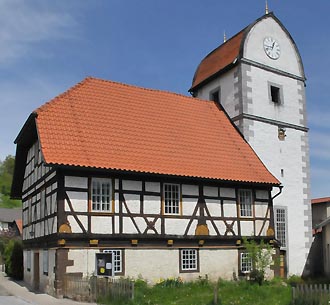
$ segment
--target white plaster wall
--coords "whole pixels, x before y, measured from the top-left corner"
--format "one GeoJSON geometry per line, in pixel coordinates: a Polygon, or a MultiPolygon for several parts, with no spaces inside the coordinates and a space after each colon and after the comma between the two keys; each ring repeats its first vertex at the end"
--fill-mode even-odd
{"type": "Polygon", "coordinates": [[[244,52],[243,56],[248,59],[270,66],[274,68],[282,70],[298,76],[302,76],[298,60],[298,55],[295,50],[294,46],[292,42],[287,35],[276,21],[270,17],[257,23],[250,31],[246,38],[244,46],[244,52]],[[279,59],[275,60],[270,59],[266,54],[264,50],[263,45],[264,38],[269,36],[273,37],[280,44],[281,52],[279,59]]]}
{"type": "Polygon", "coordinates": [[[24,273],[23,278],[24,276],[24,282],[26,282],[31,288],[32,286],[32,273],[33,255],[33,251],[31,251],[31,268],[29,272],[27,269],[27,256],[29,251],[27,250],[23,250],[23,261],[24,273]]]}
{"type": "Polygon", "coordinates": [[[220,200],[215,200],[207,199],[206,201],[206,205],[211,216],[216,217],[220,217],[221,215],[221,205],[220,200]]]}
{"type": "MultiPolygon", "coordinates": [[[[81,192],[67,191],[67,194],[70,199],[72,206],[73,210],[76,212],[87,212],[88,210],[88,193],[86,192],[81,192]]],[[[65,200],[65,211],[71,212],[69,211],[71,211],[68,203],[66,199],[65,200]]]]}
{"type": "Polygon", "coordinates": [[[43,274],[43,251],[40,251],[40,258],[41,262],[40,277],[40,291],[46,292],[46,293],[51,295],[55,295],[54,283],[55,279],[55,275],[54,271],[55,263],[56,250],[54,249],[49,249],[48,252],[48,275],[43,274]]]}
{"type": "Polygon", "coordinates": [[[89,276],[94,274],[95,272],[95,254],[100,252],[99,249],[70,249],[68,253],[68,259],[73,261],[73,266],[68,266],[66,271],[67,273],[71,273],[82,272],[84,277],[85,276],[89,276]]]}
{"type": "Polygon", "coordinates": [[[199,195],[199,190],[198,185],[187,185],[183,184],[182,187],[182,194],[185,195],[195,195],[195,196],[199,195]]]}
{"type": "MultiPolygon", "coordinates": [[[[214,221],[214,222],[218,229],[221,235],[224,235],[226,231],[226,226],[224,222],[223,221],[219,221],[218,220],[214,221]]],[[[237,232],[235,228],[234,227],[235,232],[237,232]]]]}
{"type": "MultiPolygon", "coordinates": [[[[185,216],[190,215],[188,216],[193,215],[194,210],[197,204],[198,199],[194,198],[183,198],[182,203],[182,214],[185,216]]],[[[199,215],[199,211],[197,211],[197,215],[199,215]]]]}
{"type": "Polygon", "coordinates": [[[277,74],[252,66],[250,71],[246,71],[251,78],[249,83],[252,87],[251,97],[253,101],[253,104],[249,104],[247,109],[244,111],[250,114],[284,122],[301,126],[301,122],[302,116],[299,111],[301,107],[299,104],[300,95],[298,93],[297,84],[297,80],[277,74]],[[269,95],[269,82],[279,86],[282,90],[283,99],[279,105],[271,101],[269,95]]]}
{"type": "Polygon", "coordinates": [[[148,280],[152,283],[155,283],[161,278],[179,277],[179,249],[167,249],[163,250],[149,249],[125,249],[125,277],[138,278],[138,276],[142,276],[142,278],[148,280]]]}
{"type": "MultiPolygon", "coordinates": [[[[303,155],[301,151],[301,137],[304,132],[291,129],[287,129],[285,141],[279,141],[277,135],[277,126],[266,124],[259,122],[254,122],[253,128],[254,132],[254,137],[250,139],[250,144],[267,167],[282,183],[284,187],[281,195],[274,199],[274,206],[286,206],[288,210],[288,261],[290,274],[301,274],[306,261],[308,251],[305,247],[306,240],[305,231],[305,223],[308,219],[305,213],[304,200],[306,197],[302,190],[306,187],[303,182],[304,175],[302,171],[303,165],[302,161],[303,155]],[[281,170],[282,168],[285,176],[281,177],[281,170]],[[267,145],[264,143],[267,138],[267,145]]],[[[273,197],[279,190],[276,188],[272,192],[273,197]]]]}
{"type": "Polygon", "coordinates": [[[241,231],[241,235],[244,236],[250,236],[254,235],[254,222],[252,221],[245,221],[241,219],[240,223],[241,231]]]}
{"type": "Polygon", "coordinates": [[[224,200],[223,203],[224,217],[237,217],[237,205],[235,201],[224,200]]]}
{"type": "Polygon", "coordinates": [[[88,178],[86,177],[67,176],[66,176],[65,175],[64,182],[65,187],[69,187],[78,188],[87,189],[88,187],[88,178]]]}
{"type": "Polygon", "coordinates": [[[235,189],[231,188],[220,188],[220,196],[223,197],[236,198],[235,189]]]}
{"type": "Polygon", "coordinates": [[[269,199],[269,195],[268,191],[262,190],[256,190],[256,197],[257,201],[259,199],[267,199],[267,200],[269,199]]]}
{"type": "MultiPolygon", "coordinates": [[[[126,194],[124,195],[127,207],[128,208],[130,213],[135,213],[140,214],[140,210],[141,206],[140,201],[140,195],[126,194]]],[[[123,213],[128,213],[127,209],[126,208],[124,204],[123,206],[123,213]]]]}
{"type": "MultiPolygon", "coordinates": [[[[83,232],[81,228],[74,217],[75,216],[68,215],[68,221],[71,227],[72,233],[81,233],[83,232]]],[[[88,226],[88,220],[87,216],[84,216],[81,215],[77,216],[85,229],[87,230],[88,226]]]]}
{"type": "Polygon", "coordinates": [[[122,186],[124,190],[131,190],[142,191],[142,181],[125,180],[122,180],[122,186]]]}
{"type": "Polygon", "coordinates": [[[256,235],[259,235],[260,232],[260,235],[265,236],[267,235],[267,230],[269,227],[269,221],[266,221],[264,226],[263,229],[262,228],[264,222],[265,221],[257,220],[256,221],[256,235]],[[262,229],[262,232],[261,230],[262,229]]]}
{"type": "Polygon", "coordinates": [[[255,216],[258,217],[266,217],[267,215],[268,203],[262,202],[257,202],[256,200],[255,205],[255,216]]]}
{"type": "Polygon", "coordinates": [[[203,275],[207,274],[211,280],[216,280],[220,278],[227,279],[229,280],[233,278],[233,271],[238,275],[238,254],[237,250],[223,249],[202,249],[199,251],[200,259],[200,274],[203,275]]]}
{"type": "Polygon", "coordinates": [[[204,195],[207,196],[212,196],[217,197],[218,195],[218,189],[219,191],[218,187],[211,187],[205,186],[204,189],[204,195]]]}
{"type": "Polygon", "coordinates": [[[126,269],[125,276],[129,277],[136,278],[140,275],[151,283],[156,283],[161,278],[165,279],[167,278],[180,276],[184,281],[195,280],[201,275],[202,276],[208,275],[209,279],[216,280],[220,277],[226,279],[232,279],[233,273],[235,271],[237,275],[238,263],[238,255],[237,250],[233,250],[213,249],[215,250],[203,249],[199,249],[200,265],[200,272],[188,273],[179,273],[179,249],[167,249],[163,250],[143,249],[133,249],[135,250],[125,249],[125,257],[126,261],[125,268],[126,269]]]}
{"type": "Polygon", "coordinates": [[[219,87],[220,85],[221,91],[221,103],[229,114],[230,116],[234,116],[238,114],[238,111],[233,103],[235,99],[235,89],[234,84],[236,80],[235,75],[237,68],[235,68],[227,72],[222,75],[221,79],[217,79],[213,80],[198,90],[197,97],[201,99],[210,100],[210,92],[219,87]]]}
{"type": "Polygon", "coordinates": [[[158,192],[159,194],[160,190],[160,183],[158,182],[145,182],[145,187],[146,191],[151,192],[158,192]]]}
{"type": "Polygon", "coordinates": [[[92,233],[99,234],[112,234],[112,217],[106,216],[92,216],[91,219],[91,229],[92,233]]]}
{"type": "Polygon", "coordinates": [[[160,196],[144,196],[144,202],[143,213],[146,214],[160,214],[161,212],[161,200],[160,196]]]}
{"type": "MultiPolygon", "coordinates": [[[[166,218],[165,221],[165,232],[166,234],[175,235],[183,235],[188,224],[189,220],[190,219],[182,219],[170,218],[166,218]]],[[[195,231],[195,226],[194,229],[195,231]]]]}
{"type": "MultiPolygon", "coordinates": [[[[137,234],[138,232],[138,231],[131,218],[129,217],[123,217],[123,231],[127,234],[137,234]]],[[[141,233],[143,233],[146,228],[146,224],[145,220],[141,217],[134,217],[135,222],[141,233]]]]}

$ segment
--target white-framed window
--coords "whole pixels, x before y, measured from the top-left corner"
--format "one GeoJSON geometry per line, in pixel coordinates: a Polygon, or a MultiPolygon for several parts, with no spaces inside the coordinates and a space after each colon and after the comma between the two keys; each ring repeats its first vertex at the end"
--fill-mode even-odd
{"type": "Polygon", "coordinates": [[[252,215],[252,191],[250,190],[239,190],[238,194],[239,198],[240,212],[240,216],[245,217],[251,217],[252,215]]]}
{"type": "Polygon", "coordinates": [[[287,234],[286,233],[287,227],[286,218],[287,220],[286,213],[287,212],[286,208],[275,208],[275,236],[277,240],[281,243],[280,247],[283,248],[284,248],[287,246],[287,242],[286,238],[287,234]]]}
{"type": "Polygon", "coordinates": [[[283,104],[283,86],[281,85],[270,82],[268,82],[269,101],[274,105],[277,106],[283,104]]]}
{"type": "Polygon", "coordinates": [[[111,205],[112,200],[111,183],[111,179],[97,178],[92,178],[91,193],[92,207],[92,211],[105,212],[112,212],[112,203],[111,205]]]}
{"type": "Polygon", "coordinates": [[[112,261],[115,275],[122,274],[123,274],[124,270],[123,269],[123,251],[120,249],[106,249],[108,250],[104,250],[103,253],[111,253],[112,255],[112,261]]]}
{"type": "Polygon", "coordinates": [[[248,253],[244,252],[240,253],[240,267],[241,273],[247,273],[251,272],[252,268],[252,260],[248,253]]]}
{"type": "Polygon", "coordinates": [[[31,250],[27,250],[26,255],[26,265],[27,271],[30,271],[31,269],[31,250]]]}
{"type": "Polygon", "coordinates": [[[180,252],[180,271],[183,272],[191,272],[198,271],[199,267],[198,260],[198,250],[196,249],[181,249],[180,252]]]}
{"type": "Polygon", "coordinates": [[[49,267],[48,269],[49,261],[48,250],[44,249],[43,252],[43,274],[48,275],[48,273],[49,267]]]}
{"type": "Polygon", "coordinates": [[[173,184],[165,183],[164,186],[164,214],[174,214],[178,215],[180,212],[180,188],[179,184],[173,184]]]}

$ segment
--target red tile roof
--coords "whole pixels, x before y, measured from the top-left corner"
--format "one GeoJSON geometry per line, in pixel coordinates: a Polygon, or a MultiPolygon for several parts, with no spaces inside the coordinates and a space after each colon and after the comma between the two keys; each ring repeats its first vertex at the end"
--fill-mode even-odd
{"type": "Polygon", "coordinates": [[[278,180],[268,171],[252,149],[241,136],[231,123],[224,112],[217,107],[215,103],[168,92],[148,89],[92,78],[87,78],[63,94],[55,98],[36,110],[36,122],[43,155],[46,163],[50,164],[65,165],[172,175],[272,184],[279,184],[278,180]]]}
{"type": "Polygon", "coordinates": [[[240,48],[242,41],[245,29],[244,29],[221,45],[210,53],[202,60],[197,69],[194,76],[191,88],[189,91],[193,91],[193,89],[209,78],[225,68],[230,65],[233,64],[238,57],[240,52],[240,48]]]}
{"type": "Polygon", "coordinates": [[[311,200],[312,205],[313,204],[324,203],[330,203],[330,197],[325,197],[321,198],[316,198],[311,200]]]}
{"type": "Polygon", "coordinates": [[[16,224],[16,225],[19,231],[19,232],[21,236],[23,232],[23,228],[22,219],[17,219],[15,220],[16,224]]]}

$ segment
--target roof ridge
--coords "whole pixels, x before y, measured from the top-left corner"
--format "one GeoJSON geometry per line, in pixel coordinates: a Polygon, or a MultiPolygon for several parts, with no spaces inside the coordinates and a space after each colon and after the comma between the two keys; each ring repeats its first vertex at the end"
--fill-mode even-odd
{"type": "Polygon", "coordinates": [[[48,108],[49,105],[65,97],[69,97],[69,96],[73,90],[75,90],[79,87],[80,87],[90,79],[92,77],[85,77],[84,79],[72,86],[62,93],[54,97],[47,102],[46,102],[39,107],[34,110],[33,113],[39,113],[39,111],[43,111],[48,108]]]}
{"type": "Polygon", "coordinates": [[[182,93],[173,92],[168,90],[164,90],[151,88],[144,87],[137,85],[114,81],[100,78],[94,77],[87,77],[85,80],[89,79],[98,81],[120,85],[124,87],[135,88],[147,91],[164,93],[166,94],[178,96],[186,98],[193,100],[205,101],[209,101],[207,100],[200,99],[198,98],[194,98],[188,95],[180,94],[182,93]]]}

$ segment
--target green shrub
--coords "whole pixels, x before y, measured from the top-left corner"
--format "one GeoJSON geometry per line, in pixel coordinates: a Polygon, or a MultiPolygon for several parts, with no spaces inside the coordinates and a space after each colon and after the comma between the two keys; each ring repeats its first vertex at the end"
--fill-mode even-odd
{"type": "Polygon", "coordinates": [[[18,240],[12,239],[7,244],[4,251],[5,265],[5,271],[7,275],[17,280],[22,280],[23,278],[23,252],[22,241],[18,240]]]}
{"type": "Polygon", "coordinates": [[[293,275],[289,277],[286,281],[290,286],[295,287],[299,284],[303,284],[304,282],[304,281],[301,277],[296,275],[293,275]]]}

